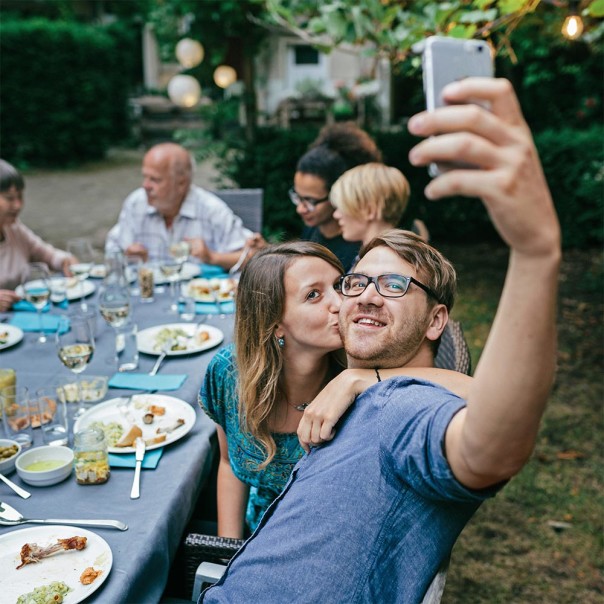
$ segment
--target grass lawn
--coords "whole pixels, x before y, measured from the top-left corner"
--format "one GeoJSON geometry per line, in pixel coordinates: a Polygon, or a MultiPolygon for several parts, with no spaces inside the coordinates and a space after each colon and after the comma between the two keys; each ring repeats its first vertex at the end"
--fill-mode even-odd
{"type": "MultiPolygon", "coordinates": [[[[589,604],[604,601],[602,456],[604,382],[603,275],[602,250],[565,253],[561,275],[558,316],[559,336],[558,372],[533,456],[525,468],[493,499],[484,504],[462,534],[454,550],[443,604],[495,604],[524,603],[589,604]]],[[[471,349],[473,368],[477,365],[500,294],[507,262],[507,250],[494,246],[444,246],[440,249],[454,262],[459,274],[460,290],[453,317],[461,321],[471,349]]]]}

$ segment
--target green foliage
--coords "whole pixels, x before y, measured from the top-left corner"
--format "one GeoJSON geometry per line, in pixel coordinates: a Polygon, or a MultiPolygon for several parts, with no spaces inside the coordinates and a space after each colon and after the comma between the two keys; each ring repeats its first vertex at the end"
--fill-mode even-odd
{"type": "Polygon", "coordinates": [[[0,22],[0,69],[3,77],[0,92],[0,133],[2,140],[2,155],[12,162],[56,165],[102,157],[110,145],[128,137],[128,111],[127,98],[133,62],[130,58],[137,47],[135,36],[124,27],[116,25],[110,28],[88,26],[73,22],[34,19],[0,22]]]}

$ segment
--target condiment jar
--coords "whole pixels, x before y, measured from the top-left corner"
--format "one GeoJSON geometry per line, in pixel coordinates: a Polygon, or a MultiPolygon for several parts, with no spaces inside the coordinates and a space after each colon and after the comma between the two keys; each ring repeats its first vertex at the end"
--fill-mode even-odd
{"type": "Polygon", "coordinates": [[[78,432],[74,436],[74,466],[76,477],[76,482],[83,485],[104,483],[109,479],[110,471],[108,456],[107,445],[103,431],[98,428],[88,428],[78,432]]]}

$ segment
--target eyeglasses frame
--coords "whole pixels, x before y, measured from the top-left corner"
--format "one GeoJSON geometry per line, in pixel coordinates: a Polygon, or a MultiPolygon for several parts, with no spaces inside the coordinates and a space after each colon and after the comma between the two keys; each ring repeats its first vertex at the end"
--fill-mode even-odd
{"type": "Polygon", "coordinates": [[[297,207],[299,204],[303,204],[306,209],[311,212],[315,211],[317,205],[329,201],[329,193],[326,197],[319,199],[310,198],[306,197],[302,197],[296,192],[294,187],[291,187],[288,192],[289,197],[291,202],[297,207]]]}
{"type": "Polygon", "coordinates": [[[378,294],[385,298],[401,298],[405,296],[408,291],[410,283],[413,283],[438,302],[441,303],[439,298],[433,290],[416,279],[412,277],[395,273],[388,273],[380,275],[376,277],[371,277],[362,273],[348,273],[340,277],[339,282],[339,292],[346,297],[359,297],[367,288],[372,283],[373,283],[378,294]],[[392,275],[407,280],[407,285],[405,291],[399,295],[393,295],[385,294],[381,292],[378,284],[378,280],[383,277],[392,276],[392,275]],[[368,280],[367,284],[363,290],[357,294],[350,294],[344,293],[343,283],[345,278],[354,275],[362,277],[368,280]]]}

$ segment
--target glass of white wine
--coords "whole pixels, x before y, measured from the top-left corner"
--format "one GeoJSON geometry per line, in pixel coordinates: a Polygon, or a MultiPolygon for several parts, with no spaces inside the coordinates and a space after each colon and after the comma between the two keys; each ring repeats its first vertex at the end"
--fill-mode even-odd
{"type": "Polygon", "coordinates": [[[36,263],[29,263],[23,274],[21,286],[23,291],[23,296],[36,310],[38,317],[39,333],[35,341],[42,344],[48,342],[43,328],[42,317],[42,310],[48,302],[51,294],[49,280],[50,276],[47,264],[34,262],[36,263]]]}
{"type": "MultiPolygon", "coordinates": [[[[116,350],[119,344],[117,329],[125,325],[130,316],[131,310],[130,288],[126,280],[115,280],[111,281],[106,279],[99,289],[98,300],[100,314],[108,325],[115,329],[116,337],[116,350]]],[[[110,363],[114,362],[114,356],[111,356],[110,363]]]]}
{"type": "Polygon", "coordinates": [[[179,281],[180,273],[188,256],[189,250],[189,244],[185,242],[176,242],[167,247],[163,247],[159,255],[158,264],[160,272],[168,281],[170,285],[170,294],[172,301],[170,305],[165,310],[171,314],[178,314],[178,299],[176,285],[179,281]]]}
{"type": "Polygon", "coordinates": [[[81,298],[80,305],[82,309],[88,308],[84,295],[84,282],[89,276],[94,264],[94,253],[89,240],[85,238],[75,238],[67,240],[67,251],[78,260],[76,263],[70,265],[70,270],[74,276],[78,279],[80,286],[80,294],[81,298]]]}
{"type": "MultiPolygon", "coordinates": [[[[92,359],[95,348],[95,343],[91,325],[88,319],[76,316],[71,318],[70,329],[62,333],[60,328],[56,334],[56,339],[57,353],[59,358],[64,365],[77,376],[84,371],[92,359]]],[[[85,411],[80,385],[78,381],[77,399],[78,403],[78,408],[74,416],[76,418],[80,417],[85,411]]]]}

